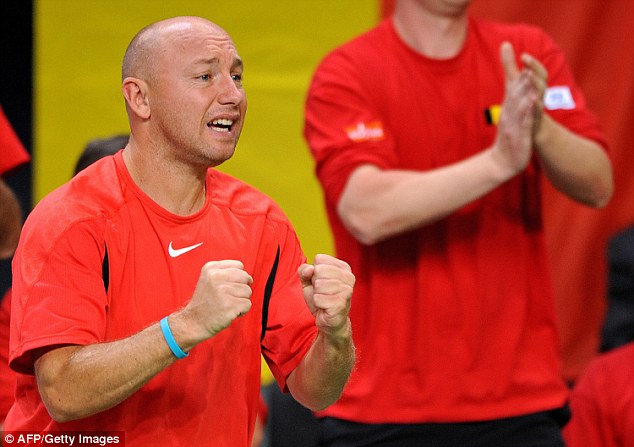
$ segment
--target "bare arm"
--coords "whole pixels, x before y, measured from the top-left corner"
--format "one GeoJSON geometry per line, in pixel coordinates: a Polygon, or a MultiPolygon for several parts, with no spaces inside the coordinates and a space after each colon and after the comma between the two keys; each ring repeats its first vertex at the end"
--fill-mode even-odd
{"type": "MultiPolygon", "coordinates": [[[[48,411],[55,420],[62,422],[83,418],[115,406],[130,396],[156,375],[176,360],[165,340],[158,322],[134,335],[118,341],[81,346],[69,346],[52,349],[36,358],[34,366],[39,391],[48,411]]],[[[251,278],[244,270],[241,262],[228,260],[207,263],[203,268],[193,296],[187,306],[169,317],[169,323],[176,342],[186,352],[230,325],[234,319],[248,312],[251,306],[251,278]]]]}
{"type": "Polygon", "coordinates": [[[523,63],[532,73],[533,82],[539,93],[539,100],[536,112],[534,144],[545,173],[550,182],[560,191],[578,202],[594,207],[604,207],[609,201],[614,191],[612,168],[609,158],[601,147],[593,141],[575,134],[558,123],[544,113],[543,97],[547,87],[547,72],[544,66],[536,59],[528,54],[522,54],[521,58],[523,63]]]}
{"type": "Polygon", "coordinates": [[[162,333],[157,323],[139,333],[120,341],[82,346],[68,346],[54,349],[40,356],[35,362],[35,374],[42,399],[52,418],[59,422],[64,422],[89,416],[115,406],[131,395],[176,359],[162,338],[162,333]]]}
{"type": "Polygon", "coordinates": [[[599,208],[605,207],[613,195],[614,187],[611,162],[602,148],[595,142],[575,134],[559,124],[544,114],[540,128],[535,140],[537,152],[547,177],[553,186],[573,199],[586,205],[599,208]]]}
{"type": "Polygon", "coordinates": [[[315,411],[322,410],[336,401],[341,394],[354,365],[355,355],[350,322],[348,316],[354,281],[354,277],[348,264],[335,258],[325,255],[316,255],[314,265],[303,264],[298,271],[304,290],[304,295],[308,306],[315,317],[315,321],[319,330],[317,338],[304,358],[287,379],[289,389],[294,398],[308,408],[315,411]]]}
{"type": "Polygon", "coordinates": [[[370,245],[400,234],[435,222],[488,193],[511,177],[511,172],[499,168],[492,148],[461,162],[431,171],[422,172],[398,170],[382,170],[372,165],[365,165],[358,168],[351,174],[338,204],[338,212],[347,229],[362,243],[370,245]]]}
{"type": "Polygon", "coordinates": [[[0,177],[0,259],[7,259],[12,256],[17,246],[22,225],[22,217],[21,208],[15,195],[6,183],[0,177]]]}
{"type": "Polygon", "coordinates": [[[527,166],[532,153],[532,130],[537,93],[529,72],[517,73],[512,49],[504,46],[501,50],[502,63],[506,74],[506,92],[495,142],[491,147],[469,158],[449,166],[425,172],[394,170],[383,170],[367,165],[357,168],[350,176],[338,204],[338,214],[348,229],[361,243],[372,244],[407,231],[435,222],[488,193],[517,174],[527,166]]]}

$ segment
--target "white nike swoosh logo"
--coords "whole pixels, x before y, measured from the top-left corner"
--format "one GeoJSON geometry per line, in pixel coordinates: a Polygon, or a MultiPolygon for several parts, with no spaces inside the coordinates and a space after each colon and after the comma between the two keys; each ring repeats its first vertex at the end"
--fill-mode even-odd
{"type": "Polygon", "coordinates": [[[178,249],[174,249],[172,246],[172,242],[171,241],[168,247],[168,251],[169,255],[173,258],[175,258],[190,251],[195,249],[203,244],[202,242],[194,245],[178,249]]]}

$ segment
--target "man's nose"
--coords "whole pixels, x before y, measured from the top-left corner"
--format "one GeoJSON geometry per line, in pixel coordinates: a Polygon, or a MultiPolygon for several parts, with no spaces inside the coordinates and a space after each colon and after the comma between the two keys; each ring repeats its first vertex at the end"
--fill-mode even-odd
{"type": "Polygon", "coordinates": [[[219,85],[220,91],[218,96],[219,102],[225,104],[237,104],[241,102],[244,98],[244,91],[233,78],[229,75],[230,76],[223,76],[220,87],[219,85]]]}

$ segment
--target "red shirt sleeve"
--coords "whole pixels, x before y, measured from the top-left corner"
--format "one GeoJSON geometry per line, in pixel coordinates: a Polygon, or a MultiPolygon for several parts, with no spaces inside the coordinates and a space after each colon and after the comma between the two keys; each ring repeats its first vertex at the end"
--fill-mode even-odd
{"type": "Polygon", "coordinates": [[[9,368],[8,360],[10,317],[11,295],[10,288],[5,294],[0,305],[0,421],[4,420],[14,400],[14,396],[16,381],[16,373],[9,368]]]}
{"type": "Polygon", "coordinates": [[[581,447],[590,446],[613,447],[632,445],[634,430],[634,414],[632,410],[634,391],[631,380],[634,357],[634,344],[630,344],[597,357],[574,386],[570,397],[570,404],[572,415],[570,422],[566,425],[563,432],[568,447],[581,447]]]}
{"type": "Polygon", "coordinates": [[[30,157],[4,113],[4,112],[0,106],[0,147],[2,155],[0,158],[0,174],[3,174],[15,168],[24,163],[30,161],[30,157]]]}
{"type": "Polygon", "coordinates": [[[303,290],[297,272],[298,267],[306,261],[296,236],[288,225],[281,224],[277,226],[278,238],[280,242],[280,258],[270,301],[269,306],[266,332],[262,344],[262,353],[273,375],[282,389],[286,389],[286,379],[304,357],[315,339],[317,334],[314,318],[310,312],[303,297],[303,290]]]}
{"type": "Polygon", "coordinates": [[[363,164],[371,164],[385,169],[395,167],[398,161],[395,151],[395,142],[383,120],[381,112],[370,102],[371,95],[365,92],[364,77],[342,53],[331,53],[319,66],[310,85],[306,102],[304,135],[316,162],[316,172],[323,186],[328,202],[336,204],[349,176],[355,168],[363,164]]]}
{"type": "Polygon", "coordinates": [[[13,290],[11,314],[10,366],[16,371],[27,374],[33,374],[32,350],[42,347],[69,344],[83,345],[103,341],[105,336],[108,301],[104,286],[102,272],[102,262],[105,248],[99,243],[98,226],[84,222],[74,223],[63,231],[56,232],[46,220],[50,208],[44,205],[36,208],[29,217],[23,229],[23,237],[13,260],[13,290]]]}
{"type": "Polygon", "coordinates": [[[545,97],[545,112],[573,132],[598,143],[607,151],[608,144],[598,118],[588,107],[584,94],[577,84],[566,59],[566,55],[559,45],[547,34],[538,28],[530,26],[520,26],[515,29],[521,33],[526,42],[527,48],[520,48],[518,53],[524,50],[530,53],[540,61],[546,68],[548,72],[547,82],[548,86],[545,97]]]}

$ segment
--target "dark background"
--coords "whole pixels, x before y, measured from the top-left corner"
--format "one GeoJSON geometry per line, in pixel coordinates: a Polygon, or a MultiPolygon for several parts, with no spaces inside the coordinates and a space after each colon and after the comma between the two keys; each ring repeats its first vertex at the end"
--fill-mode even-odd
{"type": "MultiPolygon", "coordinates": [[[[29,0],[9,0],[4,2],[0,8],[0,103],[6,115],[20,139],[29,152],[32,153],[33,89],[32,83],[33,25],[33,2],[29,0]]],[[[32,200],[32,181],[31,164],[18,168],[4,178],[12,188],[20,200],[25,214],[30,211],[32,200]]],[[[10,284],[10,261],[0,261],[0,292],[2,297],[10,284]]]]}

